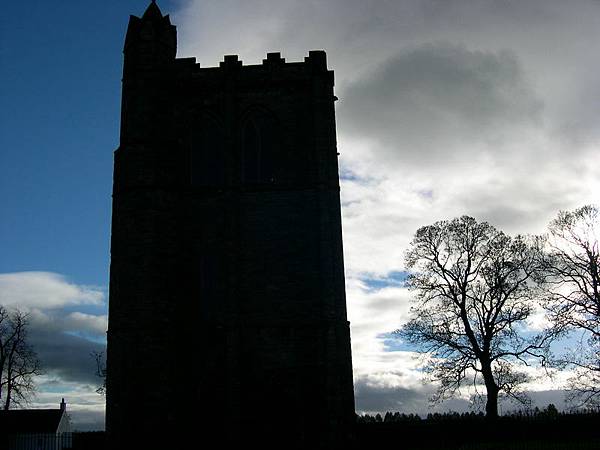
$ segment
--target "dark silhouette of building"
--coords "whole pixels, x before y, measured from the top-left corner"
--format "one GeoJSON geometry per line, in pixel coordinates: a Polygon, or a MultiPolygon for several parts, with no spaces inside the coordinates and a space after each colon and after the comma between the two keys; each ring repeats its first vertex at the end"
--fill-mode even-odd
{"type": "Polygon", "coordinates": [[[54,450],[71,449],[72,443],[71,425],[69,416],[66,410],[66,404],[63,397],[58,409],[30,409],[0,410],[0,450],[22,450],[26,449],[47,450],[54,450]]]}
{"type": "Polygon", "coordinates": [[[194,58],[176,58],[176,29],[153,1],[141,18],[131,16],[125,42],[120,146],[115,153],[108,345],[107,428],[110,449],[128,446],[133,438],[158,447],[177,439],[221,439],[223,443],[285,442],[285,448],[319,448],[344,443],[354,419],[354,406],[349,327],[346,314],[332,71],[327,69],[325,51],[311,51],[304,61],[288,63],[277,53],[269,53],[260,65],[243,66],[236,55],[225,56],[219,67],[201,68],[194,58]]]}

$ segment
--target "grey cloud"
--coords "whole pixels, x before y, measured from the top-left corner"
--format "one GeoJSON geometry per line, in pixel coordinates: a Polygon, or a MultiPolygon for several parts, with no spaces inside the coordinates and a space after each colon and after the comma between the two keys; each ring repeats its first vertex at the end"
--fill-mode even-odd
{"type": "Polygon", "coordinates": [[[408,414],[412,413],[424,416],[429,412],[449,410],[454,411],[470,411],[470,402],[460,398],[446,400],[441,404],[431,407],[428,400],[433,393],[431,386],[424,386],[414,389],[399,387],[389,387],[375,386],[369,383],[367,378],[355,380],[355,391],[356,409],[358,413],[369,413],[393,411],[402,412],[408,414]]]}
{"type": "Polygon", "coordinates": [[[566,392],[562,390],[549,390],[545,391],[528,392],[528,394],[532,402],[532,407],[538,407],[541,409],[545,407],[551,403],[555,405],[559,410],[564,410],[569,408],[565,401],[566,392]]]}
{"type": "Polygon", "coordinates": [[[528,83],[516,55],[509,51],[493,52],[471,51],[464,47],[445,44],[429,44],[403,51],[383,64],[372,74],[349,85],[339,108],[339,126],[354,137],[367,138],[389,161],[423,165],[437,162],[445,166],[452,161],[475,156],[463,153],[478,151],[482,148],[501,145],[528,127],[535,127],[541,122],[542,104],[528,83]]]}
{"type": "Polygon", "coordinates": [[[595,0],[530,0],[522,2],[489,0],[406,0],[398,1],[376,0],[368,2],[357,0],[257,1],[226,0],[219,2],[186,0],[174,14],[180,33],[180,54],[198,56],[204,65],[216,65],[225,53],[239,53],[246,62],[259,63],[268,51],[282,51],[284,56],[299,61],[311,48],[327,49],[331,67],[335,69],[338,94],[343,98],[347,84],[382,62],[387,61],[401,49],[430,42],[467,43],[471,49],[494,52],[506,47],[517,54],[546,104],[548,126],[556,131],[556,138],[578,143],[598,137],[599,112],[595,106],[600,98],[597,80],[598,66],[597,58],[590,57],[590,42],[598,41],[600,26],[600,3],[595,0]]]}
{"type": "Polygon", "coordinates": [[[42,324],[33,322],[30,331],[30,341],[40,358],[44,372],[56,376],[65,381],[71,381],[100,386],[100,381],[96,374],[95,360],[90,356],[93,351],[101,352],[105,350],[105,345],[59,331],[51,327],[47,327],[42,324]]]}
{"type": "Polygon", "coordinates": [[[72,424],[72,429],[80,432],[104,430],[105,426],[105,416],[104,411],[95,409],[85,409],[83,410],[78,410],[70,413],[72,424]]]}
{"type": "Polygon", "coordinates": [[[578,186],[574,186],[567,180],[563,180],[562,191],[553,188],[556,184],[555,180],[549,180],[548,189],[533,187],[522,180],[515,180],[514,187],[506,187],[503,191],[487,193],[475,190],[469,195],[464,196],[463,208],[480,220],[486,221],[501,230],[513,234],[525,234],[534,230],[538,234],[543,233],[547,224],[566,203],[571,190],[575,190],[578,186]]]}
{"type": "Polygon", "coordinates": [[[364,380],[355,380],[355,398],[357,411],[373,412],[394,411],[404,411],[412,413],[422,409],[423,397],[423,393],[416,390],[399,387],[389,388],[384,388],[371,386],[364,380]]]}
{"type": "MultiPolygon", "coordinates": [[[[462,398],[453,398],[432,406],[428,400],[434,392],[433,387],[429,385],[424,385],[420,388],[386,387],[370,385],[367,378],[355,379],[355,391],[356,409],[358,414],[371,413],[383,413],[389,411],[408,414],[413,413],[425,416],[430,412],[441,412],[445,411],[468,412],[475,410],[471,402],[462,398]]],[[[531,407],[545,408],[548,404],[552,403],[560,410],[567,410],[568,406],[565,402],[565,391],[557,390],[526,392],[531,401],[531,407]]],[[[506,413],[523,409],[523,406],[507,400],[501,400],[500,405],[501,412],[506,413]]]]}

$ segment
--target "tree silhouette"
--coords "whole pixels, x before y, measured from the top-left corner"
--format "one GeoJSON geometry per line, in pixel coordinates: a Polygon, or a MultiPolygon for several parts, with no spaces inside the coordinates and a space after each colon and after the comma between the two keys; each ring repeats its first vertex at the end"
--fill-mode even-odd
{"type": "Polygon", "coordinates": [[[471,217],[464,216],[450,221],[442,221],[420,228],[416,233],[406,254],[406,265],[412,272],[407,281],[408,287],[415,292],[410,322],[395,332],[414,345],[425,357],[425,373],[440,384],[433,400],[438,401],[451,397],[468,381],[478,388],[482,381],[486,395],[486,416],[492,418],[498,417],[498,397],[503,395],[524,403],[528,402],[519,386],[529,378],[519,366],[529,365],[536,360],[545,362],[554,330],[547,330],[526,338],[522,330],[533,311],[539,291],[533,279],[539,269],[541,246],[538,239],[519,237],[512,238],[485,222],[479,223],[471,217]]]}
{"type": "Polygon", "coordinates": [[[96,390],[97,393],[101,395],[106,395],[106,379],[107,375],[106,360],[104,352],[92,351],[91,356],[94,360],[96,364],[96,376],[102,379],[102,384],[96,390]]]}
{"type": "Polygon", "coordinates": [[[28,328],[28,315],[18,310],[11,311],[0,305],[0,399],[5,410],[9,410],[12,404],[20,405],[26,403],[35,390],[34,376],[41,374],[41,365],[34,350],[27,340],[28,328]]]}
{"type": "Polygon", "coordinates": [[[548,252],[545,269],[545,280],[549,295],[545,306],[555,326],[582,332],[578,348],[558,360],[564,365],[570,364],[575,367],[575,374],[568,383],[571,391],[568,397],[571,401],[577,401],[581,404],[596,405],[600,403],[600,251],[598,239],[600,235],[600,211],[597,206],[587,205],[572,211],[561,211],[555,220],[550,223],[547,242],[548,252]]]}

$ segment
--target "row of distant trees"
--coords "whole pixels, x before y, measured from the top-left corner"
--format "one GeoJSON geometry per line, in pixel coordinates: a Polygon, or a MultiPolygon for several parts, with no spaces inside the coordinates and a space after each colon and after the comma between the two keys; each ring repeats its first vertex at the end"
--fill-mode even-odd
{"type": "MultiPolygon", "coordinates": [[[[425,420],[429,422],[443,422],[454,421],[469,422],[485,420],[485,415],[481,412],[458,412],[454,411],[441,413],[437,412],[427,414],[425,418],[413,413],[408,414],[404,413],[387,411],[384,415],[378,413],[374,415],[367,414],[361,415],[357,415],[356,420],[358,424],[377,423],[410,423],[421,422],[425,420]]],[[[555,405],[551,403],[544,408],[534,407],[536,408],[515,411],[504,414],[504,418],[541,420],[554,419],[563,416],[598,416],[598,410],[579,410],[567,412],[559,412],[555,405]]]]}
{"type": "Polygon", "coordinates": [[[526,369],[532,365],[548,368],[572,369],[573,376],[570,380],[570,399],[582,405],[591,405],[600,403],[600,256],[598,240],[600,212],[596,206],[586,206],[572,211],[560,212],[543,236],[510,236],[488,224],[466,216],[422,227],[416,233],[406,254],[406,266],[412,272],[405,283],[414,293],[410,321],[395,332],[421,352],[425,374],[439,386],[433,401],[440,401],[453,396],[468,384],[475,388],[475,398],[485,402],[486,417],[498,417],[498,398],[507,397],[523,404],[529,403],[522,386],[531,379],[526,369]],[[578,332],[581,337],[577,348],[554,356],[550,350],[551,342],[578,332]],[[545,328],[532,333],[531,320],[544,311],[545,328]]]}

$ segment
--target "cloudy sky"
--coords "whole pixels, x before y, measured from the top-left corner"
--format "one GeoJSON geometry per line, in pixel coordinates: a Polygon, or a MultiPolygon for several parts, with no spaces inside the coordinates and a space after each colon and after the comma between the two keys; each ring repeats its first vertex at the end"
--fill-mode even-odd
{"type": "MultiPolygon", "coordinates": [[[[418,226],[466,214],[488,221],[508,233],[541,233],[557,211],[599,201],[600,195],[600,63],[595,51],[600,38],[600,2],[595,0],[394,0],[162,0],[158,4],[179,28],[179,57],[196,56],[203,67],[218,65],[224,54],[238,54],[245,64],[259,64],[267,52],[278,51],[289,61],[300,61],[312,49],[325,49],[336,79],[338,141],[340,156],[348,308],[352,331],[356,402],[358,411],[425,412],[432,387],[423,385],[413,355],[390,339],[389,333],[406,322],[410,295],[402,286],[403,254],[418,226]]],[[[5,4],[0,24],[0,169],[0,304],[18,306],[31,312],[32,340],[46,366],[33,407],[56,405],[64,395],[78,429],[102,427],[102,399],[94,391],[97,384],[90,352],[104,348],[109,254],[112,152],[118,145],[122,44],[129,14],[143,14],[147,1],[30,1],[5,4]]],[[[560,376],[552,384],[542,378],[529,386],[536,401],[561,403],[560,376]]],[[[456,399],[438,409],[467,409],[467,399],[456,399]]]]}

